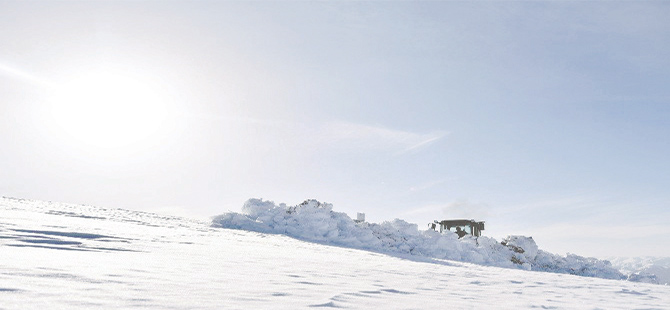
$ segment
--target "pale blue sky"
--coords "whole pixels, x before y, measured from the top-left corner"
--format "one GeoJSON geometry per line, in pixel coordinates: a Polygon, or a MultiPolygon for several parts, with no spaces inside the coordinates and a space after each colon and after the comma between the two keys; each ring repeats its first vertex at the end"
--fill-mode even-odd
{"type": "MultiPolygon", "coordinates": [[[[206,215],[239,209],[246,198],[257,197],[294,204],[310,197],[335,204],[335,209],[346,213],[365,212],[371,222],[402,218],[423,227],[432,220],[464,217],[487,221],[486,235],[499,238],[509,234],[532,235],[544,250],[599,256],[670,255],[670,192],[670,86],[670,5],[666,2],[360,2],[75,1],[0,1],[0,182],[1,195],[115,207],[206,215]],[[83,137],[76,139],[65,134],[49,112],[63,102],[55,94],[62,85],[89,87],[71,78],[110,71],[139,77],[137,83],[157,94],[172,114],[158,134],[124,147],[100,146],[83,137]]],[[[119,128],[134,128],[120,116],[119,128]]]]}

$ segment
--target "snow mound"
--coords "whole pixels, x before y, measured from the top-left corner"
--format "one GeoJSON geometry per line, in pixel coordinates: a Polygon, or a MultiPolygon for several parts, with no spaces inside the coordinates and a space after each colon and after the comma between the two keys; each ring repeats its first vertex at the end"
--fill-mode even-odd
{"type": "Polygon", "coordinates": [[[516,236],[509,236],[501,242],[489,237],[475,237],[467,236],[460,239],[455,233],[449,232],[440,233],[433,230],[419,231],[417,225],[398,219],[379,224],[363,222],[357,223],[344,213],[334,212],[332,205],[314,200],[307,200],[297,206],[289,206],[259,199],[249,199],[244,205],[241,213],[229,212],[213,218],[212,227],[247,230],[264,233],[282,234],[303,240],[381,252],[460,261],[492,266],[569,274],[610,279],[627,279],[622,273],[612,267],[609,261],[587,258],[571,254],[564,256],[553,254],[540,250],[532,237],[516,236]]]}
{"type": "Polygon", "coordinates": [[[628,274],[628,280],[636,282],[642,282],[656,284],[670,285],[670,257],[644,257],[624,258],[618,257],[616,258],[611,258],[613,266],[620,270],[625,274],[628,274]]]}

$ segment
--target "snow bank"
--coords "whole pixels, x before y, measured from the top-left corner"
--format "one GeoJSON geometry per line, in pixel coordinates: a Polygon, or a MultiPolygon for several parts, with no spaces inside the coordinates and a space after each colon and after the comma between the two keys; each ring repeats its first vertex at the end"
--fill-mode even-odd
{"type": "Polygon", "coordinates": [[[614,267],[620,270],[625,274],[628,274],[628,279],[635,282],[641,282],[657,284],[670,285],[670,257],[646,257],[624,258],[618,257],[610,259],[614,267]]]}
{"type": "Polygon", "coordinates": [[[265,233],[283,234],[304,240],[369,250],[380,252],[407,254],[425,257],[460,261],[493,266],[569,274],[610,279],[626,279],[624,275],[612,267],[609,262],[570,254],[566,256],[555,255],[539,249],[532,237],[516,236],[509,236],[501,242],[489,237],[476,238],[469,236],[459,239],[455,233],[449,231],[442,233],[431,230],[419,231],[418,226],[399,219],[379,224],[363,222],[357,223],[344,213],[334,212],[331,204],[308,200],[296,206],[277,205],[273,202],[260,199],[250,199],[244,205],[241,213],[230,212],[214,217],[212,226],[216,227],[247,230],[265,233]]]}

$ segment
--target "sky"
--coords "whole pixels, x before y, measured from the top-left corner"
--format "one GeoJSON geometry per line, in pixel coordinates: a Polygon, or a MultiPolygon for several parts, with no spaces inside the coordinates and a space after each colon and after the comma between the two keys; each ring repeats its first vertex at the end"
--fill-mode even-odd
{"type": "Polygon", "coordinates": [[[570,2],[345,1],[0,1],[0,178],[0,195],[205,217],[239,209],[249,197],[296,204],[310,197],[334,204],[334,210],[350,214],[365,213],[368,221],[378,222],[400,218],[424,227],[433,220],[467,218],[486,221],[485,235],[500,238],[512,233],[533,236],[540,247],[552,252],[596,256],[670,256],[670,144],[670,88],[666,87],[670,76],[670,4],[662,1],[570,2]]]}

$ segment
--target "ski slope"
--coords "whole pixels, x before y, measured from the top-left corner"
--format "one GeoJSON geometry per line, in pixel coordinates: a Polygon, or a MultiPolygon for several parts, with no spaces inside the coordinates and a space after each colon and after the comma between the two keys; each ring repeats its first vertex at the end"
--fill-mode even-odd
{"type": "Polygon", "coordinates": [[[283,235],[212,227],[212,222],[136,211],[5,198],[0,198],[0,309],[120,309],[143,308],[174,309],[306,309],[310,308],[395,309],[455,308],[500,309],[538,308],[543,309],[670,309],[670,286],[489,266],[397,253],[383,253],[303,241],[283,235]]]}

